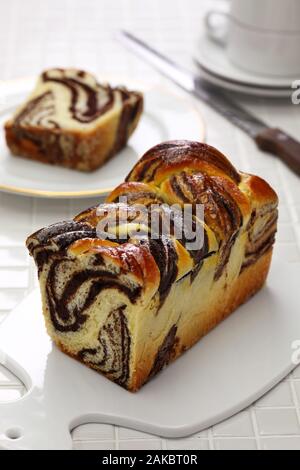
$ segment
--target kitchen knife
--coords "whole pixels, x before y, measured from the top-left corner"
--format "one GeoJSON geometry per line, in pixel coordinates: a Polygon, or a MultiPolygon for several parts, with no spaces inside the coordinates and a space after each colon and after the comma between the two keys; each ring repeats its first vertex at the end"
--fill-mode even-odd
{"type": "Polygon", "coordinates": [[[177,64],[147,44],[130,33],[125,31],[120,31],[117,35],[117,39],[124,45],[154,67],[161,73],[186,91],[203,101],[235,125],[241,129],[254,139],[257,145],[261,150],[275,155],[288,165],[294,172],[300,175],[300,143],[285,132],[278,128],[272,128],[259,119],[252,115],[219,90],[216,86],[209,84],[196,75],[177,64]]]}

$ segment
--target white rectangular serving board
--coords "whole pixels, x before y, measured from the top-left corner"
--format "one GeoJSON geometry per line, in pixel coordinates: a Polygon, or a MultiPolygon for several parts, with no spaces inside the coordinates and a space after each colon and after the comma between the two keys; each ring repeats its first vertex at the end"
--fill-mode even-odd
{"type": "Polygon", "coordinates": [[[88,422],[112,423],[167,437],[182,437],[204,429],[228,417],[249,405],[276,384],[296,366],[292,363],[293,343],[300,338],[300,264],[273,263],[267,285],[256,295],[181,357],[169,366],[134,395],[60,352],[52,343],[46,333],[42,316],[39,292],[35,290],[12,312],[0,328],[0,362],[18,376],[26,385],[28,394],[14,402],[0,404],[0,448],[27,449],[70,449],[72,445],[70,430],[76,426],[88,422]]]}

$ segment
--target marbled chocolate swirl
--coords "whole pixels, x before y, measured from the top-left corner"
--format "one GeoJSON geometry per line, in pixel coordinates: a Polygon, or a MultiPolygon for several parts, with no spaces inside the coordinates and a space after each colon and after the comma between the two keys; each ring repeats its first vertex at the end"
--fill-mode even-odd
{"type": "Polygon", "coordinates": [[[106,374],[115,382],[123,386],[127,383],[129,376],[130,345],[131,341],[127,323],[127,319],[123,312],[125,306],[121,306],[116,310],[114,310],[109,314],[105,323],[101,329],[98,336],[99,346],[95,348],[83,348],[78,354],[78,358],[83,361],[88,363],[91,367],[106,374]]]}
{"type": "MultiPolygon", "coordinates": [[[[208,145],[190,141],[173,141],[161,144],[149,150],[137,163],[123,183],[110,193],[105,203],[86,209],[71,220],[52,225],[36,232],[27,239],[27,246],[37,265],[47,327],[50,335],[61,349],[129,390],[135,390],[204,335],[263,285],[269,268],[277,223],[277,196],[267,183],[258,177],[238,172],[223,154],[208,145]],[[189,225],[184,216],[186,207],[190,212],[189,225]],[[193,241],[202,233],[201,243],[194,246],[193,241]],[[187,225],[193,230],[191,237],[187,225]],[[203,209],[202,213],[198,211],[199,204],[203,209]]],[[[79,115],[86,118],[96,112],[92,99],[71,82],[72,97],[83,94],[93,110],[79,115]]],[[[74,114],[80,111],[73,106],[74,114]]]]}
{"type": "MultiPolygon", "coordinates": [[[[112,110],[116,105],[120,106],[124,102],[131,99],[131,93],[124,88],[120,87],[113,88],[108,84],[100,84],[95,77],[81,70],[71,69],[50,69],[42,74],[40,78],[36,89],[26,104],[19,110],[15,116],[15,125],[23,125],[62,128],[69,126],[76,126],[93,124],[98,118],[112,110]]],[[[132,92],[137,97],[141,96],[138,93],[132,92]]]]}
{"type": "Polygon", "coordinates": [[[143,99],[141,94],[135,91],[131,91],[122,86],[113,87],[106,83],[99,83],[94,76],[84,71],[75,69],[64,69],[54,68],[42,73],[34,90],[27,100],[16,112],[12,120],[8,121],[5,126],[7,143],[13,154],[23,156],[37,160],[83,170],[90,170],[96,168],[126,145],[127,141],[137,124],[143,108],[143,99]]]}

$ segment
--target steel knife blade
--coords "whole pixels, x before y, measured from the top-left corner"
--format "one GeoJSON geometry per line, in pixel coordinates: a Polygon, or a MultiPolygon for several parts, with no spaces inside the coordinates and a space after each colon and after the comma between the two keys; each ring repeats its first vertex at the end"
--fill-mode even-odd
{"type": "Polygon", "coordinates": [[[300,143],[281,129],[269,127],[267,124],[247,111],[214,85],[209,84],[200,77],[176,63],[137,37],[126,31],[120,31],[116,37],[126,47],[152,66],[163,75],[171,80],[177,85],[192,95],[204,102],[236,126],[248,134],[256,143],[261,150],[277,156],[289,166],[291,170],[300,175],[300,143]]]}

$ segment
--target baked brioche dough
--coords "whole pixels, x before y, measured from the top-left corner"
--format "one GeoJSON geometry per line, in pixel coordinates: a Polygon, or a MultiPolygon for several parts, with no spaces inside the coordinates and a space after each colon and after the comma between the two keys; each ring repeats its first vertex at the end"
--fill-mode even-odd
{"type": "Polygon", "coordinates": [[[124,147],[137,125],[142,112],[143,104],[143,99],[141,94],[135,91],[130,91],[123,87],[112,87],[107,84],[99,84],[93,75],[78,69],[50,69],[41,74],[34,90],[27,100],[16,112],[12,119],[5,124],[6,140],[8,146],[13,154],[31,159],[84,171],[93,171],[124,147]]]}
{"type": "Polygon", "coordinates": [[[263,286],[269,269],[277,223],[277,196],[268,184],[259,177],[238,172],[221,153],[209,145],[187,141],[170,141],[155,146],[142,157],[122,184],[111,193],[104,204],[88,209],[69,221],[61,222],[40,230],[27,238],[27,246],[37,265],[46,324],[48,333],[61,350],[100,372],[110,379],[129,390],[136,391],[167,364],[185,351],[263,286]],[[174,204],[204,204],[204,221],[195,216],[195,227],[204,230],[203,244],[195,250],[188,247],[185,240],[176,239],[172,233],[153,239],[149,236],[149,222],[144,216],[137,218],[134,208],[141,203],[149,211],[154,203],[162,219],[173,214],[170,206],[174,204]],[[114,230],[107,232],[107,239],[98,239],[96,227],[105,215],[109,217],[116,211],[119,217],[114,230]],[[126,221],[121,222],[124,211],[128,211],[126,221]],[[133,230],[140,227],[140,236],[133,230]]]}

